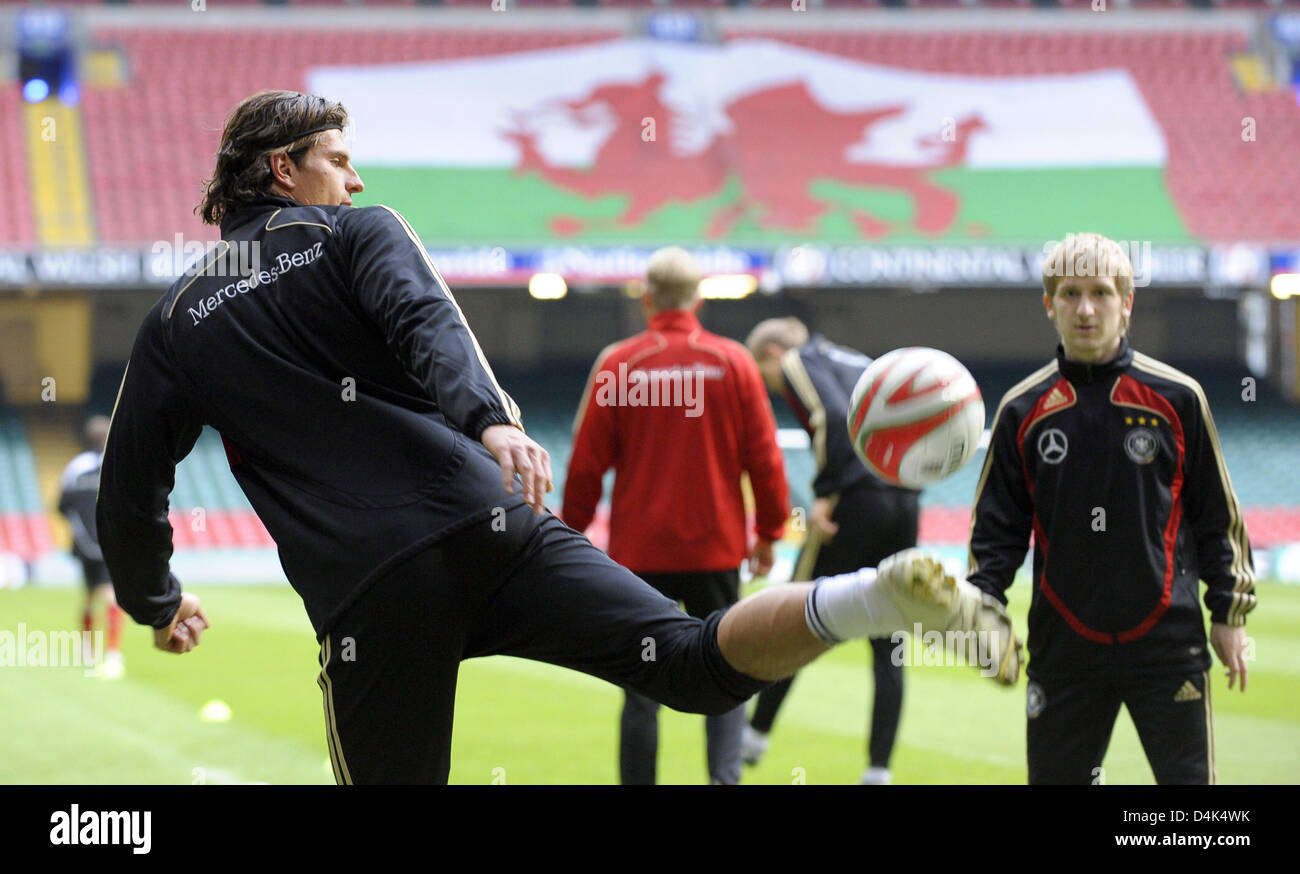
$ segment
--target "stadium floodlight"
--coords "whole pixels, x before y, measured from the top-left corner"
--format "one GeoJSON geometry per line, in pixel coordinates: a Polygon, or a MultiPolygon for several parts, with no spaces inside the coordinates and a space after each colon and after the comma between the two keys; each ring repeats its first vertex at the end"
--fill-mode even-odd
{"type": "Polygon", "coordinates": [[[41,103],[54,94],[62,96],[65,84],[75,84],[76,75],[70,18],[65,11],[46,7],[32,7],[19,11],[13,24],[17,80],[23,83],[23,99],[30,103],[41,103]]]}
{"type": "Polygon", "coordinates": [[[40,103],[47,99],[51,91],[49,83],[43,79],[39,78],[32,78],[25,82],[22,90],[23,98],[29,103],[40,103]]]}
{"type": "Polygon", "coordinates": [[[707,299],[741,299],[751,294],[758,288],[758,280],[755,276],[748,274],[725,274],[707,277],[700,282],[700,296],[707,299]]]}
{"type": "Polygon", "coordinates": [[[1300,273],[1278,273],[1272,277],[1270,288],[1272,295],[1278,299],[1283,300],[1293,297],[1300,297],[1300,273]]]}
{"type": "Polygon", "coordinates": [[[567,284],[561,275],[553,273],[537,273],[530,278],[528,287],[529,293],[533,298],[541,300],[554,300],[562,298],[567,294],[567,284]]]}

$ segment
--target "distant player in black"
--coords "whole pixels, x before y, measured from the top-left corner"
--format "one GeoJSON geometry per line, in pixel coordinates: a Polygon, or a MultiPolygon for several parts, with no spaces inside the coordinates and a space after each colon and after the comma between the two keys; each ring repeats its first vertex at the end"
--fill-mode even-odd
{"type": "Polygon", "coordinates": [[[181,277],[152,308],[137,336],[112,420],[98,502],[99,533],[121,605],[136,621],[154,627],[156,647],[181,654],[197,646],[209,622],[197,602],[168,571],[172,537],[166,511],[176,464],[192,449],[205,423],[221,433],[233,474],[275,541],[288,579],[302,598],[318,638],[328,744],[337,782],[444,782],[448,779],[456,678],[463,658],[512,654],[580,670],[684,711],[723,714],[843,640],[908,628],[914,623],[1011,634],[1006,622],[973,588],[946,577],[936,560],[909,552],[857,573],[768,591],[703,619],[690,617],[544,509],[552,478],[549,455],[523,432],[517,406],[501,388],[449,289],[408,222],[387,207],[351,208],[352,196],[364,190],[341,133],[348,116],[340,104],[293,92],[262,92],[245,100],[228,119],[202,208],[203,220],[221,225],[222,240],[193,275],[181,277]]]}
{"type": "Polygon", "coordinates": [[[101,676],[112,679],[122,677],[124,664],[120,648],[121,611],[116,602],[111,579],[98,542],[96,528],[95,507],[105,443],[109,428],[109,419],[103,416],[93,416],[84,424],[83,435],[85,451],[74,457],[64,470],[61,480],[59,511],[66,518],[72,537],[72,553],[81,564],[86,588],[82,619],[83,631],[94,631],[96,602],[104,602],[108,639],[103,663],[95,666],[101,676]]]}
{"type": "MultiPolygon", "coordinates": [[[[796,562],[793,580],[802,581],[878,564],[885,556],[916,545],[919,519],[919,492],[889,485],[872,475],[853,450],[845,423],[853,387],[871,362],[871,358],[812,334],[800,320],[790,317],[765,320],[752,330],[746,342],[770,390],[783,395],[810,435],[817,465],[807,537],[796,562]]],[[[865,784],[888,784],[892,779],[890,761],[901,715],[903,688],[902,664],[893,657],[897,646],[888,636],[870,640],[873,656],[874,687],[867,767],[860,781],[865,784]]],[[[754,765],[764,753],[778,711],[793,682],[793,676],[765,689],[758,697],[745,739],[745,756],[754,765]]]]}
{"type": "Polygon", "coordinates": [[[1205,395],[1195,379],[1131,349],[1126,337],[1134,299],[1132,264],[1119,244],[1095,234],[1078,234],[1058,244],[1045,261],[1043,304],[1060,337],[1056,358],[1007,392],[996,411],[989,449],[976,493],[970,548],[970,582],[1003,600],[1033,536],[1032,594],[1028,638],[1027,744],[1029,783],[1105,783],[1102,763],[1121,704],[1129,710],[1158,783],[1215,783],[1209,654],[1198,596],[1198,578],[1207,583],[1204,601],[1211,615],[1210,643],[1228,670],[1230,690],[1238,676],[1246,687],[1245,616],[1256,604],[1251,549],[1205,395]]]}

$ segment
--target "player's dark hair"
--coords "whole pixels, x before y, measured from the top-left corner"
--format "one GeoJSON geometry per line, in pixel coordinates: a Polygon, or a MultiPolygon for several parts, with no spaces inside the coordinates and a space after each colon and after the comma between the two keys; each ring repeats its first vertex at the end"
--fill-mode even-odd
{"type": "Polygon", "coordinates": [[[204,185],[204,198],[196,209],[205,224],[218,225],[226,214],[267,193],[273,180],[268,155],[284,151],[297,166],[326,130],[346,127],[348,114],[340,103],[292,91],[261,91],[244,100],[227,119],[219,146],[214,174],[204,185]]]}

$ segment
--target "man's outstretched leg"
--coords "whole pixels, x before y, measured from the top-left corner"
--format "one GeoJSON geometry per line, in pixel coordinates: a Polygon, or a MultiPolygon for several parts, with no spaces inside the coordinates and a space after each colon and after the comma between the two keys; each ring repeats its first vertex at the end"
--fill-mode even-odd
{"type": "Polygon", "coordinates": [[[911,631],[918,622],[923,630],[974,632],[985,634],[998,681],[1011,685],[1019,675],[1019,646],[1002,605],[972,585],[947,575],[939,561],[914,548],[894,554],[881,562],[879,569],[865,568],[854,573],[822,578],[812,583],[796,583],[770,588],[739,602],[725,614],[719,626],[718,639],[724,660],[734,669],[755,679],[773,681],[791,674],[839,642],[854,638],[887,636],[897,631],[911,631]]]}
{"type": "MultiPolygon", "coordinates": [[[[882,561],[879,575],[873,568],[807,583],[777,586],[702,619],[686,616],[669,600],[551,516],[538,521],[510,520],[507,531],[520,522],[529,528],[528,544],[505,579],[488,589],[467,640],[464,656],[511,655],[560,665],[591,674],[687,713],[722,714],[736,707],[773,680],[789,675],[842,640],[910,631],[918,621],[924,629],[988,630],[991,638],[1011,639],[1009,620],[985,602],[977,589],[945,575],[940,564],[913,549],[882,561]]],[[[998,649],[1000,663],[1019,665],[998,649]]]]}

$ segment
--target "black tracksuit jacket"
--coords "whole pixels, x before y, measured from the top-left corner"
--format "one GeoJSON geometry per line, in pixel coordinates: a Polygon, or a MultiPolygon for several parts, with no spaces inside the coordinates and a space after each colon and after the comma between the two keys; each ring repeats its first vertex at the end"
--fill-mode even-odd
{"type": "Polygon", "coordinates": [[[1210,660],[1198,595],[1198,577],[1208,585],[1203,599],[1214,622],[1241,625],[1256,602],[1251,550],[1205,395],[1195,379],[1131,349],[1125,339],[1115,360],[1099,366],[1067,361],[1059,344],[1056,359],[1012,388],[999,404],[976,496],[970,546],[969,580],[1002,600],[1034,534],[1033,593],[1028,622],[1029,676],[1038,678],[1088,676],[1112,672],[1155,673],[1209,669],[1210,660]]]}
{"type": "Polygon", "coordinates": [[[221,433],[235,478],[276,542],[286,576],[302,598],[318,638],[386,568],[458,530],[521,501],[502,490],[500,466],[477,440],[491,424],[519,424],[519,409],[498,384],[455,300],[412,229],[400,215],[385,207],[306,206],[270,195],[222,220],[222,237],[205,272],[180,278],[154,306],[138,333],[116,404],[103,463],[97,510],[99,539],[122,606],[138,623],[164,628],[180,603],[180,584],[169,571],[172,533],[167,515],[176,464],[190,452],[205,423],[221,433]],[[259,269],[248,269],[246,256],[256,253],[259,269]],[[228,274],[244,260],[244,276],[228,274]]]}

